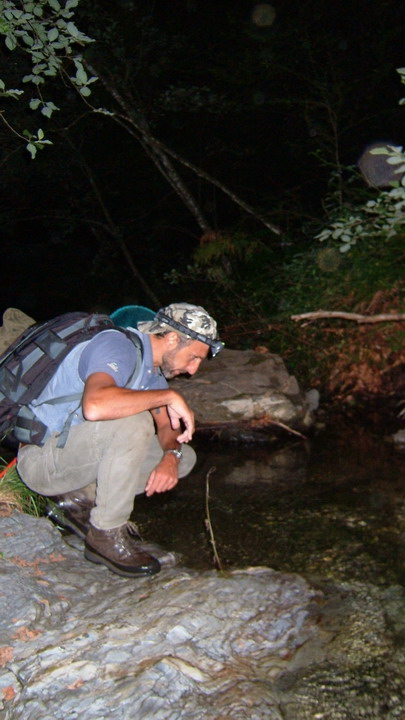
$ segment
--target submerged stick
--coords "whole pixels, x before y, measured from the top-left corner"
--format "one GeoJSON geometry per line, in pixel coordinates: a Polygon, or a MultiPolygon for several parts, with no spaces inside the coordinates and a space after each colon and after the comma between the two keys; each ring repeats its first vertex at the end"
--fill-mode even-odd
{"type": "Polygon", "coordinates": [[[214,535],[210,516],[209,503],[209,478],[212,473],[217,469],[213,466],[209,470],[206,476],[206,500],[205,504],[206,510],[206,514],[205,525],[209,533],[210,539],[211,544],[213,549],[215,563],[218,569],[223,570],[222,565],[217,551],[215,538],[214,535]]]}

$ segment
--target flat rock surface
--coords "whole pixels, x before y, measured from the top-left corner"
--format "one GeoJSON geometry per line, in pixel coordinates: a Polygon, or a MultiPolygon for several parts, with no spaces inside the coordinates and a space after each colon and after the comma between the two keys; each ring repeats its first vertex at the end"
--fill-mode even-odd
{"type": "Polygon", "coordinates": [[[225,573],[193,571],[183,567],[166,565],[156,577],[133,580],[120,577],[83,559],[81,542],[73,537],[68,543],[48,521],[16,513],[0,519],[1,562],[0,631],[0,713],[3,720],[132,719],[289,720],[385,718],[403,718],[405,713],[403,636],[405,599],[402,587],[379,590],[358,584],[327,588],[314,587],[299,575],[281,573],[265,567],[248,568],[225,573]]]}

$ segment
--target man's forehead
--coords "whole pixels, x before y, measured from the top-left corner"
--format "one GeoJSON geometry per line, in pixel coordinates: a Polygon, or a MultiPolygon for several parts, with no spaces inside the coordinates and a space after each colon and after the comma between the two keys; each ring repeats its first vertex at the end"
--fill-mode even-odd
{"type": "Polygon", "coordinates": [[[210,349],[208,345],[198,340],[193,340],[190,344],[186,346],[195,356],[203,359],[207,357],[210,349]]]}

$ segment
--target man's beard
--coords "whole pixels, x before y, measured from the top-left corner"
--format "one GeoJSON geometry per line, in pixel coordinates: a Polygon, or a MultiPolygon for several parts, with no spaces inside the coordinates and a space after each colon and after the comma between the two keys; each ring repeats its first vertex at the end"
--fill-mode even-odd
{"type": "Polygon", "coordinates": [[[170,379],[184,372],[180,369],[176,368],[175,363],[175,358],[177,354],[177,349],[171,350],[164,353],[160,367],[163,374],[166,379],[170,379]]]}

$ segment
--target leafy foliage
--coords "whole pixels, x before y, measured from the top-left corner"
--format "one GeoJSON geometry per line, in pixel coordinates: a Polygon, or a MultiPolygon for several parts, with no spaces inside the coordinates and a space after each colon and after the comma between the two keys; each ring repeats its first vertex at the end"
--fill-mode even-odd
{"type": "Polygon", "coordinates": [[[402,232],[405,218],[405,154],[402,147],[388,146],[372,150],[372,154],[386,155],[388,165],[395,166],[395,172],[399,177],[398,181],[391,183],[396,186],[387,191],[381,191],[375,199],[370,199],[362,206],[355,209],[345,206],[340,212],[337,219],[314,237],[321,242],[337,241],[340,253],[345,253],[351,250],[358,241],[366,240],[373,236],[388,240],[395,235],[402,232]]]}
{"type": "MultiPolygon", "coordinates": [[[[0,32],[5,38],[5,46],[9,52],[17,51],[29,57],[30,71],[21,78],[21,84],[32,84],[37,94],[29,99],[29,108],[35,111],[39,110],[44,117],[50,118],[55,110],[59,109],[53,101],[44,99],[42,89],[49,79],[66,72],[65,67],[67,60],[74,73],[66,76],[84,98],[91,94],[90,85],[98,79],[87,75],[76,46],[82,47],[92,42],[90,38],[79,30],[72,19],[79,0],[66,0],[63,5],[57,0],[21,1],[3,0],[0,4],[0,32]]],[[[41,127],[35,134],[10,127],[23,141],[26,137],[26,148],[34,159],[38,150],[43,148],[45,144],[51,144],[41,127]]],[[[20,88],[7,88],[4,81],[0,79],[0,96],[6,99],[18,99],[26,92],[20,88]]],[[[2,119],[6,122],[3,110],[1,114],[2,119]]]]}

